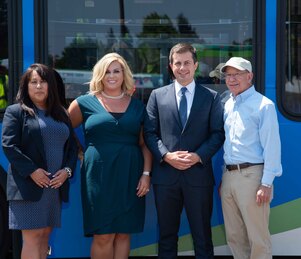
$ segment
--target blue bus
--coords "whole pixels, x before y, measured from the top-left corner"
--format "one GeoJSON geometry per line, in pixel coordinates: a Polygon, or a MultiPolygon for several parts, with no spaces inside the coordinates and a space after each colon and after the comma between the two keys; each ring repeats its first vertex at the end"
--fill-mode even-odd
{"type": "MultiPolygon", "coordinates": [[[[134,73],[136,89],[134,97],[142,99],[146,103],[151,91],[170,82],[167,69],[169,49],[176,43],[185,41],[193,44],[198,51],[199,65],[196,79],[206,86],[216,90],[222,94],[226,89],[224,82],[215,83],[208,74],[220,63],[224,62],[233,56],[240,56],[248,59],[253,63],[255,77],[254,82],[256,89],[275,102],[277,109],[281,135],[283,175],[274,181],[275,193],[271,205],[270,228],[272,236],[273,256],[301,256],[300,238],[301,234],[301,167],[299,163],[301,146],[301,2],[297,0],[190,0],[182,1],[160,0],[109,0],[0,0],[0,75],[9,79],[5,84],[0,85],[0,100],[5,99],[5,103],[0,102],[0,118],[2,118],[6,106],[13,103],[17,92],[19,79],[24,70],[32,63],[37,62],[48,64],[58,70],[65,82],[67,100],[71,101],[81,94],[87,92],[92,67],[104,54],[114,51],[120,53],[129,63],[134,73]]],[[[50,242],[52,253],[48,258],[89,258],[91,239],[84,237],[82,223],[82,211],[81,207],[79,165],[71,183],[70,202],[63,205],[62,228],[54,230],[50,242]]],[[[7,224],[6,177],[7,161],[0,147],[0,258],[5,258],[12,249],[15,258],[19,258],[20,233],[8,230],[7,224]]],[[[156,256],[157,250],[158,230],[153,195],[151,191],[147,197],[145,232],[131,236],[131,256],[156,256]]],[[[225,256],[232,255],[226,243],[220,200],[216,187],[214,199],[214,209],[212,219],[213,242],[216,256],[225,256]]],[[[188,222],[184,211],[179,232],[179,256],[193,256],[193,247],[188,222]]],[[[222,149],[214,158],[214,167],[216,186],[220,183],[222,171],[222,149]]],[[[80,137],[81,129],[76,129],[80,137]]]]}

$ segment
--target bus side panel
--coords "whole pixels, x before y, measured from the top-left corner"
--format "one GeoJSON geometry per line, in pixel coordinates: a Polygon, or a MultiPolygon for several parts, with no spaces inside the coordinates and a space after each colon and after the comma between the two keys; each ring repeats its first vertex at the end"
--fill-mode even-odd
{"type": "MultiPolygon", "coordinates": [[[[301,128],[301,123],[294,122],[287,119],[278,110],[278,116],[282,150],[282,161],[283,173],[281,177],[275,179],[274,184],[274,198],[271,204],[270,227],[270,231],[272,235],[272,243],[273,255],[301,255],[301,247],[299,243],[301,232],[300,210],[301,204],[301,194],[300,187],[301,177],[300,154],[301,140],[300,136],[301,128]]],[[[277,77],[285,75],[279,75],[276,70],[276,17],[277,1],[271,0],[266,0],[266,15],[267,19],[266,26],[266,83],[265,87],[266,91],[265,95],[276,103],[276,83],[277,77]]]]}
{"type": "Polygon", "coordinates": [[[24,59],[23,68],[24,72],[33,62],[34,64],[34,46],[35,48],[34,39],[34,0],[23,0],[22,14],[23,16],[22,24],[23,36],[23,61],[24,59]]]}

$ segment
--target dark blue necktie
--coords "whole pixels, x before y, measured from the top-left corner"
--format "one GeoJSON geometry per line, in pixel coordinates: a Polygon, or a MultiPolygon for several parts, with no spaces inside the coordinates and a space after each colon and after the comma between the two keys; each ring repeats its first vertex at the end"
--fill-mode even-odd
{"type": "Polygon", "coordinates": [[[181,89],[181,93],[179,107],[179,113],[182,125],[183,129],[184,128],[187,118],[187,100],[185,94],[185,93],[187,89],[186,87],[182,87],[181,89]]]}

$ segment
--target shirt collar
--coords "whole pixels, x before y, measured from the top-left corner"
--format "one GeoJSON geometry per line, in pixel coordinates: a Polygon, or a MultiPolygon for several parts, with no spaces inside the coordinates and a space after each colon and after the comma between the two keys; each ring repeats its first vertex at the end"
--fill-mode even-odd
{"type": "Polygon", "coordinates": [[[252,86],[240,94],[233,98],[233,96],[231,93],[232,98],[236,101],[238,102],[242,102],[246,100],[252,95],[256,92],[255,89],[254,85],[252,85],[252,86]]]}
{"type": "MultiPolygon", "coordinates": [[[[185,86],[186,87],[188,92],[191,94],[193,94],[195,90],[195,81],[193,80],[192,82],[185,86]]],[[[176,94],[179,94],[180,90],[183,86],[181,85],[175,80],[175,86],[176,94]]]]}

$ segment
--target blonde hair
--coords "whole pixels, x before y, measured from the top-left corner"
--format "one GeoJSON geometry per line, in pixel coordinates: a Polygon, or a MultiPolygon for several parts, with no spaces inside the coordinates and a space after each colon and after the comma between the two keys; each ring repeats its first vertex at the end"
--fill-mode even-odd
{"type": "Polygon", "coordinates": [[[116,53],[109,53],[104,56],[97,62],[93,68],[93,73],[92,78],[90,82],[90,87],[89,89],[92,94],[94,93],[103,91],[104,87],[104,85],[102,81],[106,74],[106,72],[111,63],[115,61],[119,62],[121,66],[123,71],[124,79],[121,87],[123,92],[131,92],[134,87],[134,82],[132,73],[127,63],[123,57],[116,53]]]}

